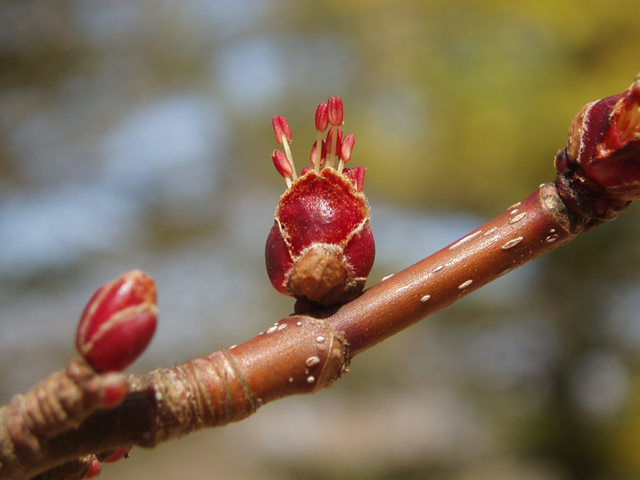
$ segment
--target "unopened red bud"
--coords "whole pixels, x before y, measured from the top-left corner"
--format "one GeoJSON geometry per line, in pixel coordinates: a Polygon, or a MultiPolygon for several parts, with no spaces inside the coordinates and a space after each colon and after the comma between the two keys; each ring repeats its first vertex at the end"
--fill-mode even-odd
{"type": "Polygon", "coordinates": [[[293,169],[291,165],[284,152],[276,149],[272,154],[272,159],[275,167],[280,174],[285,178],[291,177],[293,173],[293,169]]]}
{"type": "Polygon", "coordinates": [[[331,128],[327,135],[326,143],[326,147],[327,153],[332,154],[337,154],[341,151],[341,147],[343,138],[343,130],[339,127],[335,128],[331,128]],[[336,137],[335,151],[333,148],[334,134],[337,138],[336,137]],[[337,130],[337,136],[335,133],[337,130]]]}
{"type": "MultiPolygon", "coordinates": [[[[327,150],[326,142],[321,140],[321,148],[319,162],[319,166],[325,165],[326,160],[327,150]]],[[[310,155],[310,161],[315,167],[317,144],[317,140],[313,146],[310,155]]]]}
{"type": "Polygon", "coordinates": [[[343,121],[343,103],[341,97],[331,96],[328,101],[328,119],[330,123],[334,126],[338,126],[342,125],[343,121]]]}
{"type": "Polygon", "coordinates": [[[121,371],[138,358],[148,345],[155,331],[157,319],[156,292],[153,280],[142,271],[132,271],[109,283],[104,285],[97,290],[89,301],[81,317],[77,331],[76,346],[83,358],[98,372],[121,371]]]}
{"type": "Polygon", "coordinates": [[[344,137],[341,145],[339,157],[346,164],[351,158],[352,153],[355,142],[355,137],[353,134],[349,134],[344,137]]]}
{"type": "Polygon", "coordinates": [[[273,117],[272,122],[275,136],[276,140],[279,144],[284,145],[283,137],[290,142],[292,138],[291,130],[286,119],[283,115],[280,115],[273,117]]]}
{"type": "Polygon", "coordinates": [[[315,118],[316,130],[320,132],[324,132],[327,128],[329,123],[328,112],[328,103],[323,101],[317,108],[315,118]]]}

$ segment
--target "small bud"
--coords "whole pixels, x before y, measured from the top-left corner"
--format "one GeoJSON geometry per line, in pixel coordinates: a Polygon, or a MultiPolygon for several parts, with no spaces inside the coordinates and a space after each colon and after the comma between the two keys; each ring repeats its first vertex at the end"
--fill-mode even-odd
{"type": "Polygon", "coordinates": [[[346,164],[351,158],[352,153],[355,142],[355,136],[352,134],[348,134],[343,139],[339,153],[339,158],[346,164]]]}
{"type": "Polygon", "coordinates": [[[109,283],[104,285],[97,290],[89,301],[81,317],[77,331],[76,346],[83,358],[98,372],[121,371],[138,358],[148,345],[155,331],[157,314],[155,285],[152,279],[141,271],[132,271],[109,283]]]}
{"type": "Polygon", "coordinates": [[[292,138],[291,130],[286,119],[283,115],[280,115],[273,117],[272,122],[275,136],[277,141],[280,145],[284,145],[283,137],[290,142],[292,138]]]}
{"type": "Polygon", "coordinates": [[[338,126],[342,125],[343,121],[343,103],[341,97],[331,96],[328,101],[328,119],[332,126],[338,126]]]}
{"type": "Polygon", "coordinates": [[[280,175],[286,178],[291,177],[293,173],[293,169],[291,165],[284,152],[276,149],[272,154],[272,159],[275,167],[280,175]]]}
{"type": "Polygon", "coordinates": [[[315,118],[316,130],[320,132],[324,132],[327,128],[329,123],[328,112],[328,106],[327,102],[322,102],[317,108],[315,118]]]}

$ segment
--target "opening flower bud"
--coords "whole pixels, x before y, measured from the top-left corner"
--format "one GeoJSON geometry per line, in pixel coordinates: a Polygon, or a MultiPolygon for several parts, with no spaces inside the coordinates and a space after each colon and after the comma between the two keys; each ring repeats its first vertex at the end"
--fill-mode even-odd
{"type": "Polygon", "coordinates": [[[89,301],[81,317],[77,331],[76,344],[77,349],[84,359],[99,373],[114,371],[121,371],[138,358],[148,345],[155,331],[157,320],[156,291],[153,280],[142,271],[132,271],[111,282],[100,287],[89,301]]]}
{"type": "MultiPolygon", "coordinates": [[[[343,111],[342,100],[332,96],[328,102],[320,104],[316,111],[317,139],[311,151],[310,159],[313,166],[302,169],[302,176],[293,182],[288,181],[288,189],[281,197],[275,216],[275,222],[268,237],[265,250],[267,271],[272,284],[279,292],[296,298],[312,308],[344,303],[352,299],[362,291],[375,257],[375,245],[370,225],[368,204],[362,192],[363,188],[365,168],[359,166],[343,171],[344,163],[351,158],[355,137],[350,134],[343,138],[342,123],[343,111]],[[322,133],[330,124],[326,142],[321,139],[322,133]],[[332,167],[336,155],[340,160],[338,168],[332,167]]],[[[276,167],[281,174],[285,160],[291,158],[275,151],[273,156],[276,167]]],[[[279,117],[274,117],[274,127],[280,124],[279,117]]],[[[292,159],[290,165],[295,175],[292,159]]]]}
{"type": "Polygon", "coordinates": [[[603,189],[620,200],[628,201],[640,198],[640,74],[631,86],[624,92],[590,103],[583,108],[574,119],[569,131],[565,160],[563,153],[556,157],[556,164],[562,173],[569,163],[597,187],[603,189]]]}

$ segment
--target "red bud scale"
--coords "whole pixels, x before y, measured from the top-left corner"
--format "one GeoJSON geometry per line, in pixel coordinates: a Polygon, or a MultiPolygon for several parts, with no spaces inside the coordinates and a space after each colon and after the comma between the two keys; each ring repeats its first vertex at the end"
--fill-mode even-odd
{"type": "MultiPolygon", "coordinates": [[[[268,237],[265,251],[267,271],[274,287],[281,293],[292,296],[310,305],[328,306],[347,302],[357,296],[362,290],[375,259],[375,246],[370,225],[368,204],[362,192],[366,168],[358,166],[343,171],[344,163],[350,160],[355,140],[353,134],[342,136],[343,107],[342,100],[332,96],[328,102],[320,104],[316,111],[315,121],[318,135],[310,156],[313,167],[303,169],[302,176],[288,185],[288,189],[281,197],[275,215],[275,223],[268,237]],[[334,154],[340,158],[338,169],[332,168],[334,154]],[[322,134],[330,125],[326,140],[322,140],[322,134]]],[[[281,115],[272,120],[277,139],[283,124],[288,125],[281,115]]],[[[284,160],[280,154],[276,167],[280,173],[289,171],[279,166],[284,160]]],[[[291,169],[294,162],[290,159],[291,169]]]]}

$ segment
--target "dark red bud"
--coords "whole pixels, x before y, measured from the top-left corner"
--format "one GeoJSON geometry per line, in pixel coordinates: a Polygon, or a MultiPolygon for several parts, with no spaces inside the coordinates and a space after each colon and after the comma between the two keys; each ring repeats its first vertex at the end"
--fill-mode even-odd
{"type": "MultiPolygon", "coordinates": [[[[576,168],[595,185],[607,191],[609,195],[618,199],[628,201],[640,198],[640,75],[627,91],[587,104],[574,119],[570,128],[566,152],[567,161],[576,168]]],[[[556,165],[559,171],[567,166],[563,157],[560,153],[556,158],[556,165]]]]}
{"type": "Polygon", "coordinates": [[[153,280],[142,271],[132,271],[111,282],[100,287],[89,301],[81,317],[77,331],[76,346],[83,358],[98,372],[121,371],[138,358],[148,345],[155,331],[157,315],[156,292],[153,280]]]}
{"type": "Polygon", "coordinates": [[[323,102],[318,106],[316,111],[315,120],[316,130],[320,132],[324,132],[327,128],[329,123],[328,112],[328,102],[323,102]]]}
{"type": "Polygon", "coordinates": [[[283,145],[283,135],[286,140],[290,142],[292,138],[291,130],[287,121],[285,117],[281,115],[273,117],[272,122],[275,136],[277,142],[281,145],[283,145]]]}
{"type": "Polygon", "coordinates": [[[328,101],[328,119],[332,126],[338,126],[342,125],[343,121],[343,103],[341,97],[331,96],[328,101]]]}
{"type": "Polygon", "coordinates": [[[363,194],[358,191],[353,180],[331,168],[325,168],[319,171],[311,170],[297,180],[282,196],[276,212],[276,221],[268,237],[265,251],[267,270],[273,286],[281,293],[326,306],[345,302],[355,297],[362,291],[375,257],[375,246],[370,226],[367,202],[363,194]]]}
{"type": "Polygon", "coordinates": [[[291,165],[284,152],[280,150],[275,150],[272,154],[272,159],[273,163],[279,174],[285,178],[292,176],[293,172],[293,168],[291,165]]]}

